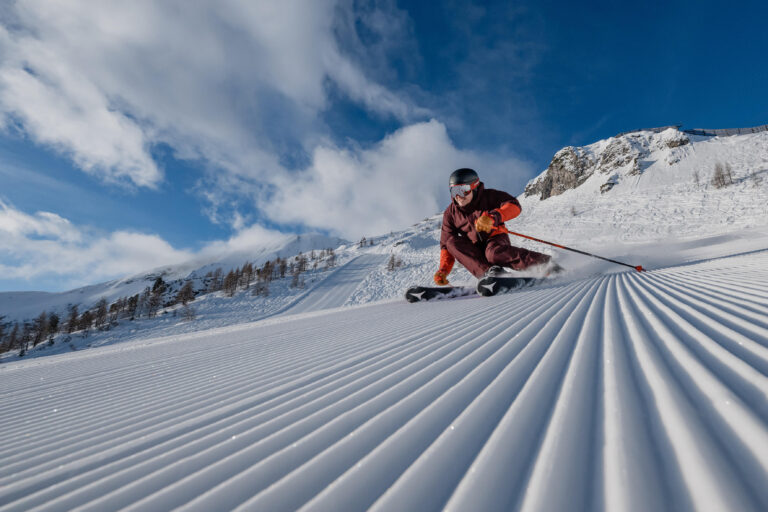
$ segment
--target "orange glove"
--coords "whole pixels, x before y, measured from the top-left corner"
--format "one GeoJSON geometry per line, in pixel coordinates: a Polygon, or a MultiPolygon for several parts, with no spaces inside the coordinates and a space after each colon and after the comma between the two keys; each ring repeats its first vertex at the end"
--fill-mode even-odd
{"type": "Polygon", "coordinates": [[[435,273],[434,277],[434,281],[437,285],[442,286],[448,285],[449,283],[448,279],[447,278],[448,274],[449,273],[443,270],[439,270],[435,273]]]}
{"type": "Polygon", "coordinates": [[[485,212],[476,220],[475,225],[476,231],[481,232],[490,233],[494,228],[498,227],[501,223],[501,216],[496,210],[489,212],[485,212]]]}

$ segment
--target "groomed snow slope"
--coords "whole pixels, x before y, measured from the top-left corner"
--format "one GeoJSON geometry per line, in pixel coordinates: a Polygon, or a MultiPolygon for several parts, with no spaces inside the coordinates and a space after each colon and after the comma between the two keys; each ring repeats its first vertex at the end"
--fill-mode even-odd
{"type": "Polygon", "coordinates": [[[402,301],[270,319],[257,323],[6,364],[0,367],[0,510],[168,510],[295,510],[484,510],[767,510],[768,498],[768,251],[647,272],[612,274],[490,298],[475,297],[419,304],[402,301]]]}
{"type": "Polygon", "coordinates": [[[284,314],[294,314],[343,307],[373,269],[386,263],[386,257],[379,254],[365,254],[357,257],[334,271],[317,286],[285,311],[284,314]]]}

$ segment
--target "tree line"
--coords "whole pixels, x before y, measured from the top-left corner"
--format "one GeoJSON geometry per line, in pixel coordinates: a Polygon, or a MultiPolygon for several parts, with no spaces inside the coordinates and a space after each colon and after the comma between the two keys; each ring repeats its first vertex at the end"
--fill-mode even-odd
{"type": "Polygon", "coordinates": [[[199,286],[195,286],[195,280],[189,279],[166,283],[161,276],[156,277],[152,286],[148,286],[140,293],[119,298],[110,304],[106,298],[101,298],[93,307],[82,310],[79,304],[69,304],[63,319],[58,313],[43,311],[32,321],[6,322],[4,316],[0,315],[0,353],[19,349],[19,355],[24,356],[28,350],[45,342],[52,346],[57,335],[64,334],[64,341],[69,341],[74,333],[86,338],[93,330],[106,331],[118,325],[120,321],[133,321],[142,317],[153,318],[164,308],[181,305],[181,315],[185,320],[195,319],[195,312],[189,305],[197,296],[208,293],[223,292],[231,298],[239,290],[252,290],[253,296],[269,296],[269,283],[275,280],[292,276],[291,287],[300,287],[304,285],[302,274],[311,268],[316,271],[322,263],[327,270],[336,266],[336,256],[333,248],[320,251],[312,251],[307,255],[300,253],[294,257],[285,259],[280,257],[267,261],[260,267],[249,262],[225,274],[221,267],[209,272],[203,277],[199,286]]]}

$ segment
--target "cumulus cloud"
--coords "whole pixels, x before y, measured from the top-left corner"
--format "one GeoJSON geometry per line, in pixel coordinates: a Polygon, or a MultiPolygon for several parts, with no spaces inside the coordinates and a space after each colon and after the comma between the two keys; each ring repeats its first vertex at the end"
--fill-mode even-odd
{"type": "Polygon", "coordinates": [[[398,130],[370,148],[340,148],[330,145],[319,146],[314,152],[311,165],[300,173],[289,177],[277,176],[272,182],[274,192],[270,199],[268,213],[275,222],[299,222],[319,228],[329,228],[347,238],[376,234],[402,228],[442,210],[449,202],[447,186],[448,176],[454,169],[467,166],[477,169],[486,183],[493,188],[515,189],[521,186],[520,178],[531,171],[530,164],[512,157],[504,158],[455,148],[442,122],[432,121],[414,124],[398,130]]]}
{"type": "MultiPolygon", "coordinates": [[[[38,212],[33,215],[26,214],[13,208],[0,199],[0,233],[7,237],[4,246],[11,238],[24,237],[31,237],[52,238],[68,242],[78,242],[82,239],[80,232],[67,220],[54,213],[46,212],[38,212]]],[[[8,244],[9,249],[12,244],[8,244]]]]}
{"type": "Polygon", "coordinates": [[[173,0],[154,2],[28,0],[0,12],[0,116],[6,126],[19,127],[34,140],[57,149],[85,171],[109,180],[154,188],[164,178],[152,155],[153,144],[168,143],[180,158],[203,160],[218,169],[257,175],[267,169],[274,173],[282,156],[312,146],[322,132],[318,114],[329,107],[327,81],[371,111],[404,121],[423,111],[367,76],[360,66],[342,52],[333,26],[340,0],[286,0],[279,2],[254,2],[247,0],[224,0],[214,3],[173,0]]]}
{"type": "Polygon", "coordinates": [[[5,279],[30,279],[42,276],[63,276],[69,285],[88,284],[96,281],[143,271],[164,264],[182,263],[193,255],[188,251],[175,249],[158,235],[124,231],[103,234],[82,226],[77,226],[55,213],[47,212],[26,213],[0,200],[0,269],[5,279]]]}

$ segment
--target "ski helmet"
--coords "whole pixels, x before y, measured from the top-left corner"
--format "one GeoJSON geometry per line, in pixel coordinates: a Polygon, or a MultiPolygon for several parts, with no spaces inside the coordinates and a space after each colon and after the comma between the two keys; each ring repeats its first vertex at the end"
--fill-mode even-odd
{"type": "Polygon", "coordinates": [[[479,181],[479,177],[477,173],[473,169],[467,168],[462,168],[454,171],[451,175],[449,181],[449,186],[457,185],[462,184],[473,184],[475,181],[479,181]]]}
{"type": "Polygon", "coordinates": [[[454,199],[458,196],[468,196],[470,192],[476,188],[480,183],[478,175],[474,170],[467,168],[461,168],[452,173],[449,180],[449,186],[451,194],[451,198],[454,199]]]}

